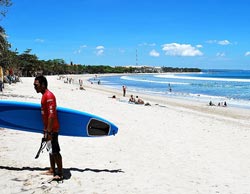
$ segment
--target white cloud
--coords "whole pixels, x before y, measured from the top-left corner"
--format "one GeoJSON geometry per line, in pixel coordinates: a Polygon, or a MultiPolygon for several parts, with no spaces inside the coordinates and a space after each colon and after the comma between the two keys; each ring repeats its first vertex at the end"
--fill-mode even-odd
{"type": "Polygon", "coordinates": [[[159,57],[160,55],[160,53],[153,49],[154,50],[150,51],[149,55],[155,57],[159,57]]]}
{"type": "Polygon", "coordinates": [[[250,56],[250,51],[247,51],[245,54],[245,56],[250,56]]]}
{"type": "Polygon", "coordinates": [[[197,48],[203,48],[203,46],[201,45],[196,45],[197,48]]]}
{"type": "Polygon", "coordinates": [[[149,43],[143,42],[145,43],[140,43],[139,46],[152,46],[150,47],[156,46],[156,43],[149,43]]]}
{"type": "Polygon", "coordinates": [[[87,47],[87,45],[81,45],[78,50],[77,50],[73,53],[78,54],[80,54],[82,51],[82,49],[87,47]]]}
{"type": "Polygon", "coordinates": [[[231,41],[225,40],[209,40],[207,41],[206,42],[206,43],[213,44],[226,45],[232,44],[229,42],[231,41]]]}
{"type": "Polygon", "coordinates": [[[217,42],[217,40],[207,40],[206,43],[213,44],[217,42]]]}
{"type": "Polygon", "coordinates": [[[97,46],[96,49],[96,55],[99,56],[103,55],[104,53],[104,46],[97,46]]]}
{"type": "Polygon", "coordinates": [[[215,55],[218,57],[224,57],[225,55],[225,53],[223,52],[219,52],[215,55]]]}
{"type": "Polygon", "coordinates": [[[43,43],[44,41],[45,40],[38,38],[34,40],[36,41],[34,42],[43,43]]]}
{"type": "Polygon", "coordinates": [[[147,44],[150,46],[156,46],[156,43],[149,43],[151,44],[147,44]]]}
{"type": "Polygon", "coordinates": [[[231,43],[227,40],[222,40],[217,42],[219,43],[217,44],[224,45],[229,45],[231,43]]]}
{"type": "Polygon", "coordinates": [[[104,46],[97,46],[96,48],[97,50],[104,49],[104,46]]]}
{"type": "Polygon", "coordinates": [[[194,47],[189,44],[181,44],[175,43],[172,43],[168,44],[164,44],[162,50],[165,51],[165,55],[176,56],[200,56],[204,54],[201,51],[194,47]]]}
{"type": "Polygon", "coordinates": [[[96,55],[99,56],[103,55],[104,51],[105,50],[99,49],[101,50],[97,50],[96,55]]]}

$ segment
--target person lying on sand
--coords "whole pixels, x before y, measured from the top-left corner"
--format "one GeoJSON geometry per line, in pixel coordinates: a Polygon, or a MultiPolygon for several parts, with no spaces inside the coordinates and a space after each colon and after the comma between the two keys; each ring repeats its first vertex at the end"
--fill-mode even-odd
{"type": "Polygon", "coordinates": [[[144,104],[144,101],[140,98],[137,96],[136,95],[135,104],[144,104]]]}

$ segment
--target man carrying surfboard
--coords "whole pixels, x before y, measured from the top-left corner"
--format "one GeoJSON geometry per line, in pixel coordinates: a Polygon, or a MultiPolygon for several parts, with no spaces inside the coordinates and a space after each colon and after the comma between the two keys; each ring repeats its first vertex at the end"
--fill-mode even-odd
{"type": "Polygon", "coordinates": [[[41,93],[42,94],[41,105],[41,109],[42,119],[44,126],[44,137],[47,141],[47,145],[49,141],[50,143],[51,141],[52,150],[51,150],[49,155],[50,161],[50,168],[48,172],[45,173],[47,174],[54,175],[53,180],[61,181],[63,178],[62,157],[60,153],[60,148],[58,140],[59,124],[57,115],[56,104],[56,99],[53,93],[47,88],[48,84],[46,77],[45,77],[41,75],[35,78],[34,83],[34,87],[37,93],[41,93]],[[56,164],[57,166],[57,174],[56,171],[56,164]]]}

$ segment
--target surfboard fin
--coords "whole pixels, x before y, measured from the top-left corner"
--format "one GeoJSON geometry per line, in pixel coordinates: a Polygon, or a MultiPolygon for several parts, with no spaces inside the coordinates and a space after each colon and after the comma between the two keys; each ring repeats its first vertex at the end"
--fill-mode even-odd
{"type": "Polygon", "coordinates": [[[109,135],[110,129],[111,128],[109,124],[103,121],[93,118],[89,121],[89,123],[87,127],[87,131],[89,136],[105,136],[109,135]]]}

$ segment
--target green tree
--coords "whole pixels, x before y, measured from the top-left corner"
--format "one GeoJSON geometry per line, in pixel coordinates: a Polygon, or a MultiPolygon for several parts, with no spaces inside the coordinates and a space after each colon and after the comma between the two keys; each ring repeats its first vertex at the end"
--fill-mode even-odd
{"type": "Polygon", "coordinates": [[[22,75],[27,76],[34,76],[36,71],[39,69],[38,57],[34,54],[30,54],[31,50],[32,49],[27,49],[24,53],[18,56],[18,61],[20,65],[22,68],[22,75]]]}
{"type": "Polygon", "coordinates": [[[5,66],[5,64],[8,58],[8,49],[10,48],[10,44],[8,43],[6,38],[7,36],[3,27],[0,26],[0,65],[5,66]]]}
{"type": "MultiPolygon", "coordinates": [[[[9,51],[10,46],[11,46],[7,41],[7,36],[3,27],[1,25],[0,27],[0,66],[5,67],[6,67],[9,62],[9,56],[12,54],[9,51]]],[[[0,20],[2,20],[3,16],[4,18],[7,12],[7,7],[11,6],[12,4],[11,0],[0,0],[0,20]]]]}

